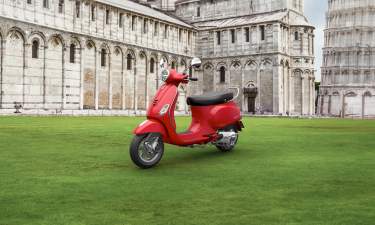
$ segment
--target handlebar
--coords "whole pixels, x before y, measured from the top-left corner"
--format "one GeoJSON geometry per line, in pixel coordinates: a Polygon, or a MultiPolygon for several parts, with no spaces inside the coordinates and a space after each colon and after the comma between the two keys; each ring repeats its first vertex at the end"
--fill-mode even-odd
{"type": "Polygon", "coordinates": [[[198,78],[191,77],[185,73],[182,74],[185,76],[184,80],[187,81],[198,81],[198,78]]]}

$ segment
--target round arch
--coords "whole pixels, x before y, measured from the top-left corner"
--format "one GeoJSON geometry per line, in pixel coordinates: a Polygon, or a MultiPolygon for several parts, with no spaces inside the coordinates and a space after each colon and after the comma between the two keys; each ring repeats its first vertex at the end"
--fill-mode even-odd
{"type": "Polygon", "coordinates": [[[161,54],[161,59],[162,59],[168,64],[169,64],[169,60],[170,61],[167,55],[163,54],[162,56],[161,54]]]}
{"type": "Polygon", "coordinates": [[[216,70],[219,71],[222,66],[225,66],[223,67],[228,68],[227,63],[222,61],[222,62],[217,63],[216,66],[216,70]]]}
{"type": "Polygon", "coordinates": [[[178,59],[175,57],[171,57],[170,63],[170,67],[173,69],[176,69],[176,71],[179,65],[178,64],[178,59]]]}
{"type": "Polygon", "coordinates": [[[114,46],[113,49],[113,53],[118,56],[119,55],[123,56],[123,49],[119,46],[114,46]]]}
{"type": "Polygon", "coordinates": [[[153,52],[152,51],[149,55],[150,60],[152,57],[157,63],[158,57],[157,53],[153,52]]]}
{"type": "Polygon", "coordinates": [[[38,31],[34,31],[30,33],[28,37],[28,43],[31,43],[34,39],[36,37],[41,40],[42,40],[41,44],[42,42],[45,46],[46,41],[46,37],[42,32],[38,31]]]}
{"type": "Polygon", "coordinates": [[[256,61],[254,60],[248,60],[245,65],[244,67],[248,69],[253,68],[253,69],[258,67],[258,65],[256,61]]]}
{"type": "Polygon", "coordinates": [[[129,54],[132,58],[132,59],[136,60],[136,57],[135,50],[130,48],[128,49],[127,49],[126,53],[127,57],[129,54]]]}
{"type": "Polygon", "coordinates": [[[80,40],[80,38],[76,36],[72,36],[69,40],[69,44],[75,44],[78,48],[82,48],[81,38],[80,40]]]}
{"type": "Polygon", "coordinates": [[[186,69],[188,65],[186,60],[183,58],[181,58],[180,61],[180,66],[184,67],[182,68],[185,69],[186,69]]]}
{"type": "Polygon", "coordinates": [[[238,69],[242,69],[242,65],[240,60],[233,60],[231,63],[230,68],[238,69]]]}
{"type": "Polygon", "coordinates": [[[96,44],[93,40],[89,39],[87,41],[86,39],[85,47],[87,47],[89,49],[94,48],[96,51],[96,44]]]}
{"type": "Polygon", "coordinates": [[[272,60],[269,58],[264,58],[266,59],[262,59],[261,62],[261,67],[272,66],[272,60]]]}
{"type": "Polygon", "coordinates": [[[203,65],[202,69],[203,67],[203,70],[213,70],[214,67],[212,63],[211,62],[207,62],[203,65]]]}
{"type": "Polygon", "coordinates": [[[142,52],[141,50],[138,54],[139,57],[141,57],[145,58],[146,62],[148,58],[146,52],[142,50],[142,52]]]}
{"type": "Polygon", "coordinates": [[[344,95],[346,97],[356,97],[357,95],[358,94],[354,91],[351,90],[347,91],[346,91],[344,95]]]}
{"type": "Polygon", "coordinates": [[[9,29],[5,37],[3,38],[6,38],[14,34],[19,35],[22,39],[25,44],[26,40],[26,33],[21,29],[17,27],[13,27],[9,29]]]}
{"type": "Polygon", "coordinates": [[[370,97],[372,97],[373,96],[371,92],[369,91],[365,91],[367,92],[364,92],[363,96],[370,97]]]}
{"type": "Polygon", "coordinates": [[[105,49],[109,55],[111,52],[111,50],[108,43],[105,42],[100,45],[100,49],[105,49]]]}
{"type": "Polygon", "coordinates": [[[64,38],[63,39],[62,35],[58,34],[54,34],[52,35],[48,38],[48,42],[46,43],[50,44],[48,43],[53,43],[54,41],[54,44],[61,44],[64,49],[66,46],[66,44],[64,38]],[[57,43],[58,42],[60,43],[57,43]]]}

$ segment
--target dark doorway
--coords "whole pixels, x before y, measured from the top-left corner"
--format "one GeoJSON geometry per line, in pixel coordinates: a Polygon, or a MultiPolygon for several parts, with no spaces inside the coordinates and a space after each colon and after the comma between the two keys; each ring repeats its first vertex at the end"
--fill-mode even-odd
{"type": "Polygon", "coordinates": [[[244,95],[247,96],[248,109],[248,113],[254,114],[256,113],[255,102],[256,98],[258,94],[258,91],[254,84],[251,84],[247,86],[249,87],[244,88],[244,95]]]}
{"type": "Polygon", "coordinates": [[[250,97],[249,95],[248,100],[248,112],[254,114],[255,114],[255,97],[250,97]]]}

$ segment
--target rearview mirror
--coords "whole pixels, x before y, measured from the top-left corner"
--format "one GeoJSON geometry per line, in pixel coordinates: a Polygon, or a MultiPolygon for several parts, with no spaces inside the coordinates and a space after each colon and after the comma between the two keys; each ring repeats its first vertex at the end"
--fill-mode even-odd
{"type": "Polygon", "coordinates": [[[191,66],[195,68],[199,68],[201,65],[201,60],[198,58],[193,58],[191,62],[191,66]]]}
{"type": "Polygon", "coordinates": [[[161,59],[159,63],[160,68],[166,68],[166,61],[163,59],[161,59]]]}

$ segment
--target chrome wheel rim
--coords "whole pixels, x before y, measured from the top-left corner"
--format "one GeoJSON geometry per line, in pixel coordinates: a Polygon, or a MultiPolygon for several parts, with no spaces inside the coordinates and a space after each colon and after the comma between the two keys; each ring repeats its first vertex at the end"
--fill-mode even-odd
{"type": "Polygon", "coordinates": [[[138,151],[139,156],[143,162],[150,163],[156,160],[160,155],[160,150],[162,146],[160,142],[161,140],[162,139],[158,136],[154,136],[151,134],[142,140],[142,141],[139,146],[138,151]]]}

